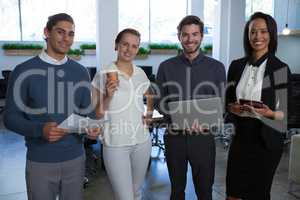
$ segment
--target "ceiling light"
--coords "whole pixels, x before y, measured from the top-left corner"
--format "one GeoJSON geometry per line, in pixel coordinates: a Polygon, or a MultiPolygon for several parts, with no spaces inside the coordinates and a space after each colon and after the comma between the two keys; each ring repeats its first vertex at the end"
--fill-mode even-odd
{"type": "Polygon", "coordinates": [[[282,34],[285,35],[289,35],[291,31],[288,27],[288,24],[286,24],[284,29],[282,30],[282,34]]]}
{"type": "Polygon", "coordinates": [[[282,31],[282,34],[285,35],[289,35],[291,31],[288,27],[288,16],[289,4],[289,0],[288,0],[287,4],[286,15],[286,22],[285,27],[282,31]]]}

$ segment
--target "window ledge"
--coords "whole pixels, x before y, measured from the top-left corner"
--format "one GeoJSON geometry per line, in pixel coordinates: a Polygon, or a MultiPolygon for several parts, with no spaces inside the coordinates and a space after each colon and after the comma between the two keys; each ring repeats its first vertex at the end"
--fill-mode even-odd
{"type": "Polygon", "coordinates": [[[35,50],[37,49],[6,49],[8,50],[4,50],[5,55],[8,56],[31,56],[38,55],[41,51],[41,49],[35,50]]]}
{"type": "Polygon", "coordinates": [[[138,60],[143,60],[148,58],[148,54],[144,54],[142,55],[138,55],[134,58],[138,60]]]}
{"type": "Polygon", "coordinates": [[[176,49],[151,49],[150,52],[151,50],[151,54],[173,54],[177,55],[178,54],[178,50],[176,49]]]}
{"type": "Polygon", "coordinates": [[[96,55],[96,49],[84,49],[84,55],[96,55]]]}

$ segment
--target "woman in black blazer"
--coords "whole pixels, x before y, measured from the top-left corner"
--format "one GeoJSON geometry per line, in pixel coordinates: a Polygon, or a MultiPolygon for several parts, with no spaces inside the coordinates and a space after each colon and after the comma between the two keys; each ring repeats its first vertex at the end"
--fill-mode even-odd
{"type": "Polygon", "coordinates": [[[246,25],[244,31],[244,41],[245,57],[232,62],[229,68],[227,81],[228,83],[226,94],[226,108],[228,112],[227,121],[233,123],[235,127],[235,134],[229,150],[226,181],[226,192],[228,200],[242,199],[245,200],[269,200],[273,177],[280,160],[283,149],[284,132],[286,131],[287,121],[288,78],[290,73],[288,66],[277,58],[275,55],[277,48],[277,26],[275,20],[269,15],[259,12],[252,15],[246,25]],[[245,99],[250,101],[243,101],[240,99],[245,99]]]}

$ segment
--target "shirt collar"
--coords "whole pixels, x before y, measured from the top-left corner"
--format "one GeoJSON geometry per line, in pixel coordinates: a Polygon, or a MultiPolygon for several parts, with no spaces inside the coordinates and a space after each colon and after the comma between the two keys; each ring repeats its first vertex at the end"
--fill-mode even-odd
{"type": "Polygon", "coordinates": [[[254,61],[253,57],[249,57],[248,61],[250,66],[251,65],[254,67],[258,67],[269,57],[269,53],[268,52],[266,53],[262,56],[256,61],[254,61]]]}
{"type": "Polygon", "coordinates": [[[183,52],[181,55],[179,55],[181,59],[184,63],[189,65],[198,64],[203,60],[205,56],[204,56],[202,52],[199,52],[199,53],[196,58],[193,59],[191,63],[190,61],[184,54],[183,52]]]}
{"type": "Polygon", "coordinates": [[[43,49],[41,53],[39,54],[39,58],[45,62],[46,62],[53,65],[60,65],[65,64],[68,60],[68,59],[66,55],[63,59],[60,60],[56,60],[58,59],[53,58],[47,54],[46,49],[43,49]]]}

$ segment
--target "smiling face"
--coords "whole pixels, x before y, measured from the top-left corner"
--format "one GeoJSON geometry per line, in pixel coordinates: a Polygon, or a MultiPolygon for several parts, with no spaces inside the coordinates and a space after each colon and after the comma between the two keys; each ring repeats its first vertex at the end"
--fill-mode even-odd
{"type": "Polygon", "coordinates": [[[74,39],[75,25],[67,21],[60,21],[54,25],[50,31],[46,28],[44,29],[44,33],[46,37],[47,41],[47,51],[48,55],[56,59],[60,60],[64,58],[64,57],[70,49],[73,43],[74,39]]]}
{"type": "Polygon", "coordinates": [[[265,20],[261,18],[258,18],[250,22],[249,26],[249,30],[248,34],[249,42],[252,48],[253,54],[262,55],[268,52],[269,51],[270,35],[265,20]]]}
{"type": "Polygon", "coordinates": [[[130,62],[134,59],[137,54],[139,49],[140,39],[139,37],[133,34],[129,33],[124,33],[121,38],[119,42],[116,45],[116,49],[118,53],[118,60],[120,60],[126,62],[130,62]]]}
{"type": "Polygon", "coordinates": [[[202,34],[201,34],[199,25],[193,24],[188,24],[190,25],[185,25],[183,26],[179,35],[179,41],[180,41],[183,48],[185,54],[190,57],[194,57],[198,55],[199,53],[199,51],[198,51],[201,44],[202,38],[202,34]]]}

